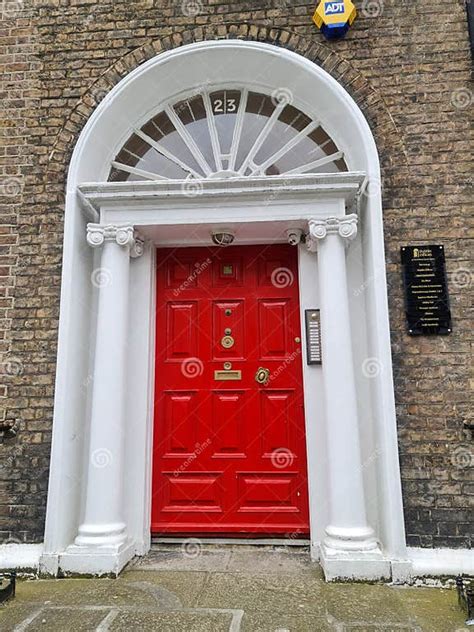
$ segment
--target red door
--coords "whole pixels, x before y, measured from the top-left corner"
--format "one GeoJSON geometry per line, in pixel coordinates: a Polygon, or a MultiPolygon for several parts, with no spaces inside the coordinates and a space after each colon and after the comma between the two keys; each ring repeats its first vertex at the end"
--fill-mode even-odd
{"type": "Polygon", "coordinates": [[[152,533],[210,534],[304,534],[309,532],[298,281],[296,249],[286,245],[248,247],[165,249],[158,251],[157,286],[156,388],[153,470],[152,533]]]}

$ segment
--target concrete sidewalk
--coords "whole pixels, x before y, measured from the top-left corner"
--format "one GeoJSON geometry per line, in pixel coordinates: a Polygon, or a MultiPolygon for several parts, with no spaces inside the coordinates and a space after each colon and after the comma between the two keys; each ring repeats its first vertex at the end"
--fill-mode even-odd
{"type": "Polygon", "coordinates": [[[249,546],[203,546],[192,540],[182,547],[161,545],[145,559],[132,563],[118,579],[71,579],[18,581],[16,598],[0,609],[0,631],[57,631],[61,632],[110,631],[256,632],[455,632],[472,629],[464,625],[464,614],[457,605],[456,592],[452,589],[423,588],[357,584],[325,584],[319,565],[310,562],[308,551],[290,547],[260,548],[249,546]]]}

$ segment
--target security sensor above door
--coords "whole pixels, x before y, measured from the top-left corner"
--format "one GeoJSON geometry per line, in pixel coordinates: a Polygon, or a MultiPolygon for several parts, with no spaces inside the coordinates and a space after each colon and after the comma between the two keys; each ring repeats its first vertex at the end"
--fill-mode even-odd
{"type": "Polygon", "coordinates": [[[217,231],[213,231],[211,234],[212,240],[215,245],[222,246],[227,246],[233,243],[235,238],[235,234],[231,231],[227,229],[222,229],[217,231]]]}

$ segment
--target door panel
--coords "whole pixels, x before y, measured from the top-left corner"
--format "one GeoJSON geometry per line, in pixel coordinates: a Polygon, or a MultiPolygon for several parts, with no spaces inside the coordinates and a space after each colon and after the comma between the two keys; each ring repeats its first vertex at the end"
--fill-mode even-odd
{"type": "Polygon", "coordinates": [[[167,324],[166,329],[169,342],[167,346],[167,358],[180,360],[191,357],[196,355],[197,349],[197,339],[195,335],[194,326],[197,315],[197,303],[175,303],[170,302],[167,307],[167,324]]]}
{"type": "Polygon", "coordinates": [[[222,251],[219,255],[219,260],[213,259],[212,272],[213,286],[218,287],[238,287],[242,286],[243,278],[243,260],[239,253],[235,251],[235,248],[230,249],[226,248],[227,252],[222,251]]]}
{"type": "Polygon", "coordinates": [[[196,287],[197,281],[193,273],[194,272],[193,259],[185,256],[178,259],[171,258],[166,261],[165,265],[166,283],[166,287],[175,289],[180,288],[181,285],[185,283],[188,288],[196,287]]]}
{"type": "Polygon", "coordinates": [[[194,451],[197,438],[196,433],[198,426],[198,419],[195,413],[196,405],[197,393],[189,393],[181,392],[177,393],[169,392],[165,392],[164,397],[163,436],[165,447],[163,454],[164,458],[187,456],[191,455],[194,451]]]}
{"type": "Polygon", "coordinates": [[[213,451],[213,458],[246,458],[246,445],[247,437],[244,414],[245,410],[245,394],[243,391],[239,392],[225,391],[213,391],[213,408],[212,413],[213,431],[211,440],[211,444],[213,451]]]}
{"type": "Polygon", "coordinates": [[[178,477],[175,472],[164,472],[164,485],[162,490],[164,503],[162,511],[167,512],[190,512],[199,513],[203,511],[222,512],[221,501],[222,492],[219,486],[219,474],[201,473],[181,473],[178,477]]]}
{"type": "Polygon", "coordinates": [[[292,392],[287,392],[266,390],[261,392],[261,404],[260,411],[261,427],[260,431],[261,449],[261,457],[271,458],[281,450],[286,450],[288,454],[292,453],[293,443],[290,433],[292,422],[292,417],[290,413],[290,408],[292,397],[292,392]]]}
{"type": "Polygon", "coordinates": [[[309,529],[299,310],[296,249],[286,245],[248,247],[164,249],[157,252],[157,303],[155,429],[154,433],[152,527],[153,533],[210,534],[307,534],[309,529]],[[268,369],[268,379],[258,382],[255,377],[261,368],[268,369]]]}
{"type": "Polygon", "coordinates": [[[297,495],[295,491],[296,485],[296,474],[281,474],[267,473],[255,474],[248,473],[239,476],[239,494],[241,501],[239,512],[253,512],[264,513],[270,511],[285,511],[298,512],[298,507],[296,503],[297,495]]]}
{"type": "Polygon", "coordinates": [[[217,301],[213,303],[213,327],[212,331],[213,347],[213,359],[221,359],[238,358],[243,359],[244,355],[245,330],[244,307],[244,301],[217,301]],[[234,345],[230,348],[224,348],[221,343],[223,337],[229,328],[234,339],[234,345]]]}
{"type": "Polygon", "coordinates": [[[289,300],[284,300],[275,299],[273,300],[263,300],[259,301],[259,329],[260,355],[262,359],[281,359],[290,353],[289,348],[289,337],[288,333],[289,325],[289,300]]]}

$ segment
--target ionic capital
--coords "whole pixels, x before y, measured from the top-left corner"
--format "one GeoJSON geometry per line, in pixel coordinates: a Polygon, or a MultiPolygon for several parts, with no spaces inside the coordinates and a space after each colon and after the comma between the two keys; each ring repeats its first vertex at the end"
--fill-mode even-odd
{"type": "Polygon", "coordinates": [[[87,241],[90,246],[94,248],[102,247],[105,242],[114,242],[118,245],[129,249],[130,257],[137,257],[143,254],[144,240],[137,236],[132,225],[106,225],[90,223],[87,226],[87,241]]]}
{"type": "Polygon", "coordinates": [[[358,216],[355,214],[351,214],[341,217],[331,217],[324,219],[311,219],[309,222],[309,233],[307,241],[308,250],[314,251],[317,241],[325,239],[329,235],[337,235],[348,242],[354,239],[357,235],[358,216]]]}

